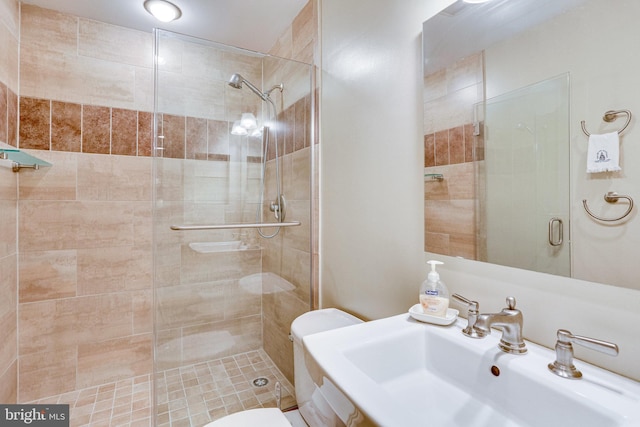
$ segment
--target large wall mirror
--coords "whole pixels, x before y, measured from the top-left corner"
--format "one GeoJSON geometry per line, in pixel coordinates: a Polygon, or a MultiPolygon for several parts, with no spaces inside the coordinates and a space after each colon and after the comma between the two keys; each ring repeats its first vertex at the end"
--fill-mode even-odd
{"type": "Polygon", "coordinates": [[[640,125],[635,118],[640,112],[640,54],[635,53],[640,40],[640,3],[636,0],[493,0],[479,5],[457,1],[423,24],[424,79],[425,209],[425,251],[631,288],[640,289],[640,265],[636,256],[640,242],[640,219],[630,200],[640,197],[640,125]],[[600,136],[611,133],[617,137],[607,143],[618,150],[620,171],[588,172],[589,146],[604,141],[600,136]],[[604,199],[610,191],[626,197],[604,199]],[[594,218],[585,210],[584,199],[591,213],[602,219],[594,218]],[[605,118],[606,111],[620,111],[605,118]]]}

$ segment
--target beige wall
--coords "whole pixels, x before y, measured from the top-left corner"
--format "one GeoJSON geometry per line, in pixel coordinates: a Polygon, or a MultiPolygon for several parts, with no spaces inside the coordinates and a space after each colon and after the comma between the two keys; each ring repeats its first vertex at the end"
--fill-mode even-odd
{"type": "Polygon", "coordinates": [[[365,318],[377,318],[404,312],[415,302],[425,269],[423,258],[424,238],[424,183],[422,178],[424,169],[422,94],[423,73],[420,59],[422,22],[426,17],[439,11],[447,2],[414,0],[399,2],[384,0],[343,2],[334,0],[323,0],[321,4],[322,69],[321,80],[321,162],[320,175],[321,208],[320,275],[322,305],[342,308],[365,318]]]}
{"type": "Polygon", "coordinates": [[[431,254],[422,252],[422,157],[422,87],[420,35],[423,21],[448,5],[450,1],[429,2],[417,1],[397,2],[385,0],[345,2],[322,0],[322,165],[321,276],[323,305],[340,307],[367,318],[379,318],[404,312],[415,303],[418,288],[426,273],[425,258],[435,257],[444,261],[441,276],[451,290],[479,301],[483,312],[501,309],[506,295],[515,295],[525,318],[524,337],[549,347],[553,346],[558,328],[567,328],[574,333],[614,341],[620,346],[620,355],[615,359],[589,350],[575,349],[578,357],[640,381],[640,368],[637,363],[640,347],[634,325],[640,321],[637,308],[640,301],[640,292],[631,290],[431,254]]]}
{"type": "Polygon", "coordinates": [[[640,265],[637,261],[637,249],[640,244],[640,223],[635,210],[626,220],[607,224],[592,220],[583,209],[582,200],[586,199],[590,208],[599,215],[610,218],[621,215],[629,205],[622,201],[616,206],[605,203],[602,196],[610,190],[629,195],[637,201],[639,196],[640,171],[636,166],[640,161],[640,129],[634,119],[622,135],[620,141],[621,172],[586,174],[588,138],[581,129],[580,121],[584,120],[590,133],[604,133],[620,129],[627,117],[622,115],[609,125],[601,119],[606,110],[630,109],[635,118],[640,110],[640,91],[635,71],[640,65],[640,56],[628,53],[636,47],[629,30],[640,16],[640,4],[632,0],[615,0],[610,2],[589,1],[574,11],[564,14],[536,29],[487,49],[487,96],[492,97],[566,72],[570,73],[571,99],[570,103],[571,237],[572,277],[640,290],[640,265]],[[611,45],[603,38],[602,33],[621,42],[611,45]],[[530,58],[546,58],[531,66],[530,58]],[[597,54],[599,61],[592,60],[597,54]]]}
{"type": "MultiPolygon", "coordinates": [[[[4,296],[0,301],[0,340],[2,344],[0,351],[0,402],[13,403],[17,402],[18,380],[17,371],[18,367],[17,334],[17,223],[17,175],[8,168],[0,167],[0,234],[0,294],[4,296]]],[[[13,0],[0,0],[0,7],[0,86],[0,143],[16,146],[17,113],[17,103],[19,19],[18,2],[13,0]]]]}

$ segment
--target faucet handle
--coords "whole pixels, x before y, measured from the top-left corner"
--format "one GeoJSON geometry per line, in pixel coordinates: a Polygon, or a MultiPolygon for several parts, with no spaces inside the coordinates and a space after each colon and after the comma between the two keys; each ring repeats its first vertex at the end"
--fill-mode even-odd
{"type": "Polygon", "coordinates": [[[619,353],[619,349],[616,344],[596,339],[575,335],[567,330],[559,329],[557,332],[557,342],[555,347],[556,353],[556,360],[552,363],[548,363],[548,368],[554,373],[564,378],[573,379],[577,379],[582,377],[582,373],[573,365],[573,350],[572,343],[613,356],[615,356],[619,353]]]}
{"type": "Polygon", "coordinates": [[[473,301],[466,298],[456,293],[454,293],[451,297],[461,303],[466,304],[469,308],[469,310],[476,310],[476,312],[479,308],[479,304],[477,301],[473,301]]]}
{"type": "Polygon", "coordinates": [[[516,301],[515,297],[509,295],[506,299],[506,303],[507,307],[503,308],[502,313],[504,313],[510,315],[518,316],[522,316],[522,311],[517,308],[516,307],[516,301]]]}
{"type": "Polygon", "coordinates": [[[478,313],[479,307],[479,302],[470,300],[458,294],[453,294],[452,298],[468,306],[468,312],[467,316],[468,324],[462,331],[463,335],[473,338],[484,338],[488,333],[482,330],[478,329],[474,327],[477,320],[478,313]]]}

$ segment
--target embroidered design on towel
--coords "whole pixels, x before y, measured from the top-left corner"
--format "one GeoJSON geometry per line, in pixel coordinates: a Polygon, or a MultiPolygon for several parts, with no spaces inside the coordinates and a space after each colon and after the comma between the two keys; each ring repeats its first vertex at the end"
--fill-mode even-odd
{"type": "Polygon", "coordinates": [[[619,136],[617,132],[602,134],[591,134],[589,137],[587,155],[587,173],[591,173],[612,172],[621,170],[619,163],[619,136]]]}
{"type": "Polygon", "coordinates": [[[595,161],[597,163],[607,162],[610,161],[609,155],[608,154],[606,150],[601,150],[599,151],[598,152],[595,161]]]}

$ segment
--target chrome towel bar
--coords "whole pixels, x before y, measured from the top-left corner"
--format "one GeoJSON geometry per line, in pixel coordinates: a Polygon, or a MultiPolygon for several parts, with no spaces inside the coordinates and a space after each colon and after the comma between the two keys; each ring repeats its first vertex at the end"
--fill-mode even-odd
{"type": "Polygon", "coordinates": [[[219,230],[226,229],[249,228],[257,228],[280,227],[292,227],[301,225],[301,221],[289,221],[291,222],[268,223],[236,223],[213,225],[170,225],[171,230],[180,231],[205,230],[219,230]]]}
{"type": "Polygon", "coordinates": [[[595,219],[607,222],[618,221],[626,217],[632,211],[634,204],[633,199],[629,196],[624,195],[620,195],[615,192],[607,192],[604,196],[604,200],[609,203],[615,203],[621,198],[629,200],[629,205],[627,211],[621,216],[617,218],[603,218],[598,216],[591,212],[587,205],[587,200],[583,198],[583,204],[584,208],[589,215],[595,219]]]}
{"type": "MultiPolygon", "coordinates": [[[[611,122],[615,120],[617,115],[622,114],[627,114],[627,120],[623,127],[617,132],[620,134],[627,128],[630,123],[632,118],[632,114],[630,110],[610,110],[605,112],[603,119],[606,122],[611,122]]],[[[588,136],[591,134],[586,130],[585,124],[585,120],[581,121],[581,126],[584,133],[588,136]]]]}

